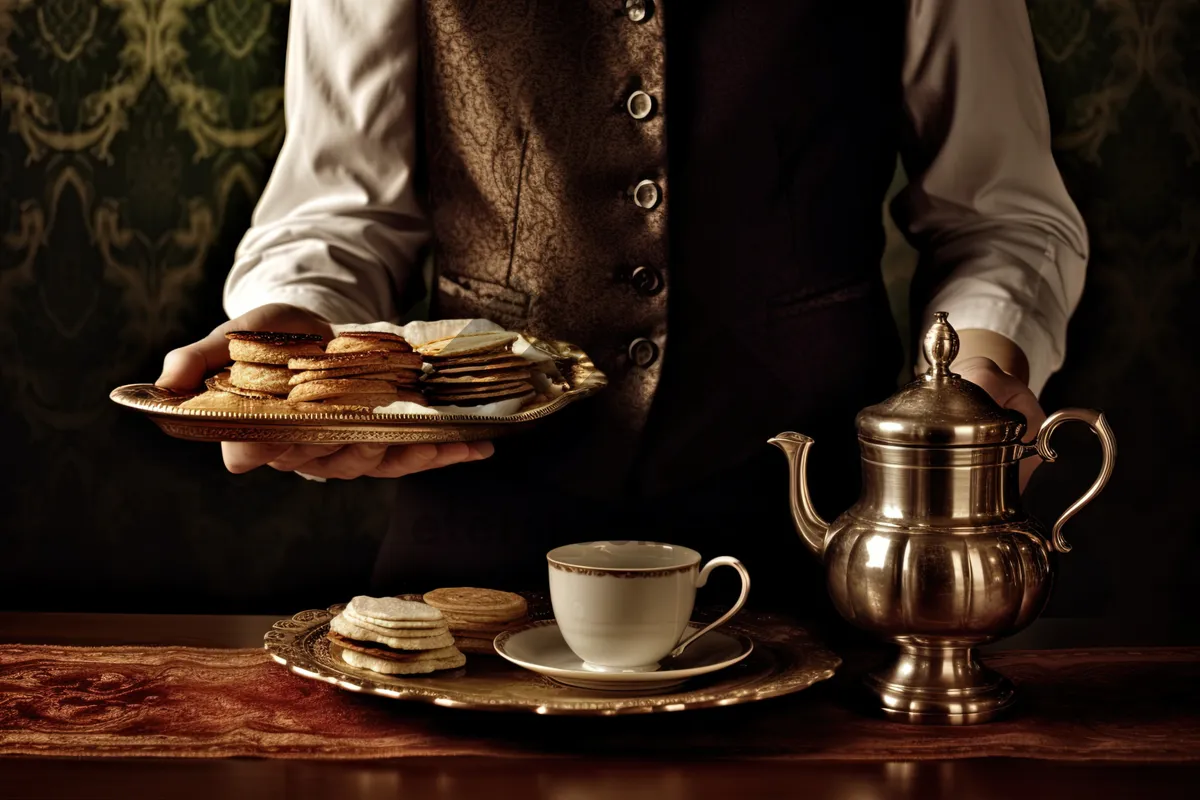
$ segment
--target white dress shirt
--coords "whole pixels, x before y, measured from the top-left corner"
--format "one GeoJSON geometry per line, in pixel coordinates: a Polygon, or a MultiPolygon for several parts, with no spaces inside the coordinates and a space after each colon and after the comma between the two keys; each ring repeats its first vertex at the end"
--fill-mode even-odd
{"type": "MultiPolygon", "coordinates": [[[[1087,258],[1087,231],[1052,159],[1046,103],[1024,0],[910,0],[903,82],[910,136],[901,149],[910,183],[892,203],[894,218],[939,280],[926,312],[947,311],[956,329],[990,329],[1016,342],[1029,360],[1031,388],[1037,393],[1064,359],[1067,323],[1082,294],[1087,258]]],[[[277,163],[239,249],[225,289],[225,309],[232,318],[266,303],[282,302],[305,308],[335,323],[397,319],[396,296],[418,265],[418,253],[429,235],[412,182],[416,142],[417,0],[295,0],[292,4],[285,79],[286,138],[277,163]]]]}

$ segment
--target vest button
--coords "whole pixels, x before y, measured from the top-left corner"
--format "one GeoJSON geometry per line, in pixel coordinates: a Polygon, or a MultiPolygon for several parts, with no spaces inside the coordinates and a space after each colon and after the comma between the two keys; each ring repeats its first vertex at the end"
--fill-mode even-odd
{"type": "Polygon", "coordinates": [[[649,19],[652,12],[652,4],[646,0],[626,0],[625,5],[626,14],[629,20],[635,23],[641,23],[649,19]]]}
{"type": "Polygon", "coordinates": [[[633,92],[629,97],[626,105],[628,112],[633,119],[638,120],[643,120],[649,117],[653,112],[655,103],[653,97],[643,91],[639,90],[633,92]]]}
{"type": "Polygon", "coordinates": [[[649,266],[637,266],[629,273],[629,281],[637,293],[644,296],[652,296],[658,294],[664,286],[664,280],[661,272],[656,268],[649,266]]]}
{"type": "Polygon", "coordinates": [[[641,208],[648,210],[655,208],[659,203],[661,199],[661,192],[659,187],[653,180],[642,180],[633,188],[632,193],[634,203],[641,208]]]}
{"type": "Polygon", "coordinates": [[[656,362],[659,356],[659,347],[652,340],[645,338],[637,338],[628,346],[628,355],[631,362],[636,366],[643,369],[649,368],[656,362]]]}

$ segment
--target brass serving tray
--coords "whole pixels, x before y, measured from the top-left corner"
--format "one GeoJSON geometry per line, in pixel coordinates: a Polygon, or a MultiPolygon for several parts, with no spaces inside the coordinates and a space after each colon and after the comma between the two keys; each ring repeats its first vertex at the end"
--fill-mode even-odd
{"type": "MultiPolygon", "coordinates": [[[[264,636],[264,647],[276,661],[302,677],[328,682],[345,690],[460,709],[525,712],[549,715],[604,716],[679,711],[745,703],[793,693],[832,676],[842,661],[810,637],[808,633],[782,617],[751,612],[741,613],[722,629],[747,636],[755,642],[754,650],[745,660],[722,671],[699,677],[659,694],[626,695],[569,687],[517,666],[497,656],[468,654],[466,667],[444,673],[410,677],[385,675],[349,666],[333,655],[326,635],[329,622],[345,605],[336,605],[324,610],[308,610],[276,623],[264,636]]],[[[534,620],[551,618],[547,602],[530,599],[530,617],[534,620]]]]}
{"type": "Polygon", "coordinates": [[[223,410],[183,408],[179,407],[196,393],[177,393],[152,384],[131,384],[114,389],[109,397],[118,404],[145,414],[170,436],[195,441],[248,441],[282,443],[325,444],[369,443],[396,444],[465,442],[496,438],[519,431],[577,401],[594,394],[607,384],[607,378],[584,352],[570,343],[524,336],[537,349],[553,358],[568,387],[560,396],[522,408],[518,413],[500,416],[477,416],[446,414],[379,414],[362,411],[264,411],[253,401],[245,400],[244,409],[223,410]]]}

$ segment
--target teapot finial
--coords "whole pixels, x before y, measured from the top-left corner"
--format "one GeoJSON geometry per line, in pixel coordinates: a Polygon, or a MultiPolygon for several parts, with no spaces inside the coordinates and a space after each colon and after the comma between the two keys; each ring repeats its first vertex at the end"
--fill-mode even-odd
{"type": "Polygon", "coordinates": [[[948,312],[935,312],[935,321],[926,334],[923,343],[923,354],[930,367],[925,374],[926,378],[943,377],[955,377],[950,368],[959,351],[959,336],[948,322],[948,312]]]}

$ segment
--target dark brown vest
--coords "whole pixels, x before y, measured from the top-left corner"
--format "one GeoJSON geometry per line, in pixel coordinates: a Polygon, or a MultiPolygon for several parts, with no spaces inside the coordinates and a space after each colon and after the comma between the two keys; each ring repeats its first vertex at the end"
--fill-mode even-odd
{"type": "MultiPolygon", "coordinates": [[[[893,172],[901,119],[900,82],[905,3],[842,4],[821,0],[693,0],[653,3],[643,21],[632,21],[623,0],[521,3],[496,0],[425,0],[422,51],[427,172],[438,278],[434,310],[441,317],[478,317],[579,343],[611,378],[609,388],[533,435],[499,443],[489,481],[517,475],[557,497],[601,499],[617,520],[650,519],[652,511],[621,513],[621,499],[657,498],[652,514],[703,495],[716,509],[758,504],[764,492],[783,510],[785,464],[765,439],[788,427],[817,437],[814,459],[832,479],[827,502],[841,502],[853,489],[857,456],[850,435],[854,412],[889,393],[899,368],[897,343],[880,276],[881,202],[893,172]],[[661,199],[644,208],[631,188],[652,180],[661,199]],[[646,106],[628,102],[635,90],[652,96],[653,113],[639,119],[646,106]],[[775,484],[747,497],[771,475],[775,484]]],[[[408,531],[433,547],[476,523],[439,521],[454,493],[435,494],[447,480],[469,485],[483,473],[472,469],[410,482],[404,504],[429,506],[408,531]]],[[[522,538],[522,522],[500,537],[522,538]]]]}

